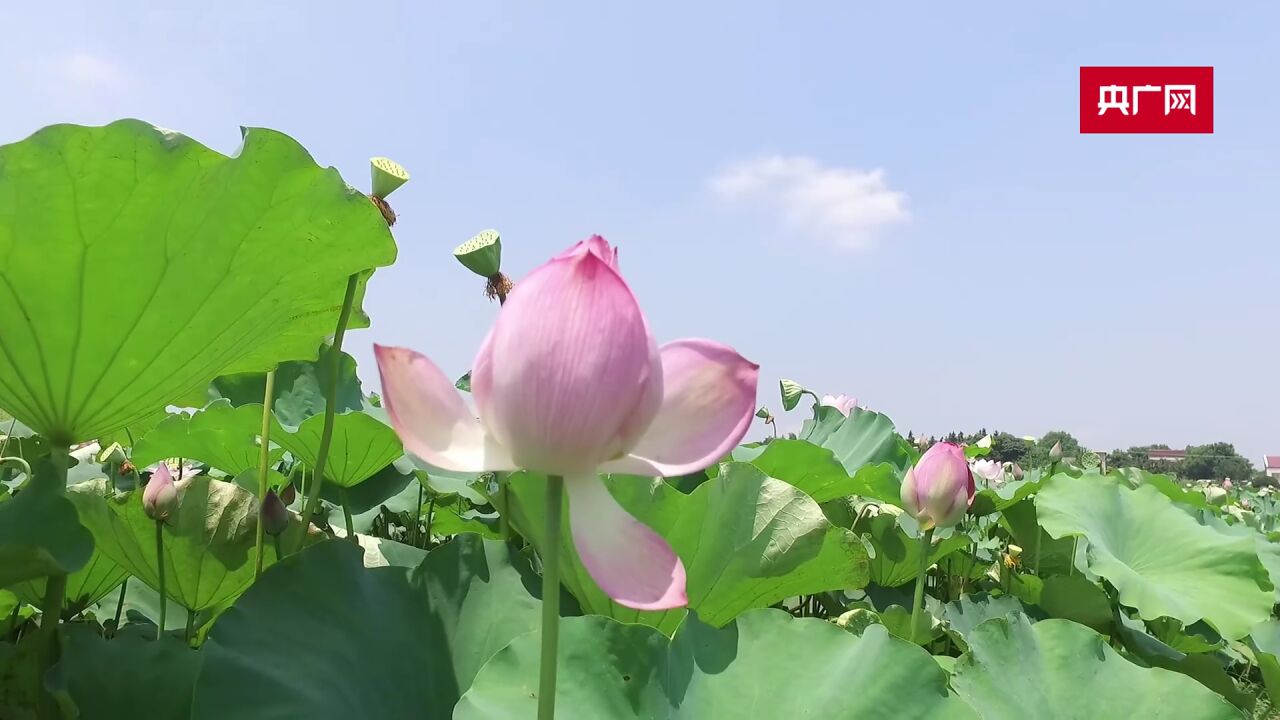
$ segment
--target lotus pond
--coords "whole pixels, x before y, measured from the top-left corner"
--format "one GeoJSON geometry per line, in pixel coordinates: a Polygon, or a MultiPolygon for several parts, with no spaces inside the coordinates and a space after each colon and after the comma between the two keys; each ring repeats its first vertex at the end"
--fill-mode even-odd
{"type": "Polygon", "coordinates": [[[368,193],[354,188],[283,133],[247,128],[239,154],[227,157],[177,133],[128,119],[102,127],[53,126],[0,148],[0,718],[763,718],[1177,718],[1269,717],[1280,687],[1278,506],[1269,489],[1202,487],[1130,467],[1101,472],[1094,457],[1047,452],[1040,468],[992,461],[990,442],[911,444],[885,413],[787,381],[758,395],[758,366],[715,339],[655,340],[627,283],[625,256],[601,237],[563,239],[534,268],[503,268],[499,233],[483,231],[440,261],[477,276],[475,302],[494,302],[495,322],[470,367],[439,368],[427,352],[377,345],[377,368],[359,367],[343,347],[346,329],[369,326],[361,302],[376,270],[396,262],[394,191],[410,177],[395,161],[374,158],[368,193]],[[777,435],[777,413],[804,415],[799,432],[777,435]]]}

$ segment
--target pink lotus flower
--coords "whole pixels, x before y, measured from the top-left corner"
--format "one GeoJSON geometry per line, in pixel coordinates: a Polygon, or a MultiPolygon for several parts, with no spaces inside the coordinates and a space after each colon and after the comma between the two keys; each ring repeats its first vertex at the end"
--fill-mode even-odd
{"type": "Polygon", "coordinates": [[[907,473],[901,486],[900,495],[904,509],[918,521],[922,529],[953,526],[961,519],[972,501],[976,491],[974,480],[962,448],[958,444],[943,442],[933,445],[907,473]]]}
{"type": "Polygon", "coordinates": [[[177,508],[178,502],[177,491],[167,464],[162,462],[157,467],[149,479],[142,496],[144,510],[148,516],[154,520],[163,521],[177,508]]]}
{"type": "Polygon", "coordinates": [[[989,482],[998,482],[1003,480],[1004,476],[1004,469],[1001,463],[985,458],[974,460],[971,464],[971,468],[973,473],[989,482]]]}
{"type": "Polygon", "coordinates": [[[602,237],[594,236],[552,259],[515,285],[472,365],[472,390],[480,419],[475,417],[444,373],[424,355],[402,348],[375,346],[386,406],[395,429],[408,450],[432,466],[463,472],[526,470],[564,476],[569,498],[569,519],[578,555],[599,586],[619,604],[644,611],[686,606],[685,570],[679,557],[659,535],[624,511],[597,476],[601,472],[673,476],[696,472],[716,462],[740,441],[752,421],[759,368],[729,347],[706,340],[679,340],[658,348],[633,293],[619,273],[617,254],[602,237]]]}
{"type": "Polygon", "coordinates": [[[848,416],[852,410],[858,406],[856,398],[841,394],[836,396],[826,395],[821,399],[820,405],[832,407],[838,410],[842,415],[848,416]]]}

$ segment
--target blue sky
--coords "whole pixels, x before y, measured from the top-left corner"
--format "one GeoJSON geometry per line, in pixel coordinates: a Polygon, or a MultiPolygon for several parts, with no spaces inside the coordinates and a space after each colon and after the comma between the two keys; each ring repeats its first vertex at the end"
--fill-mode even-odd
{"type": "Polygon", "coordinates": [[[415,179],[394,195],[400,261],[375,275],[366,304],[374,326],[348,336],[369,387],[376,385],[371,343],[405,344],[430,354],[451,374],[464,372],[495,311],[480,295],[480,282],[450,258],[451,247],[489,226],[503,231],[506,269],[516,278],[562,248],[597,231],[621,246],[623,267],[661,340],[700,335],[728,342],[762,365],[760,401],[777,410],[777,379],[789,376],[820,392],[849,392],[919,434],[986,426],[1025,435],[1066,428],[1097,450],[1142,443],[1233,442],[1257,464],[1261,452],[1280,452],[1277,202],[1280,180],[1277,6],[1269,3],[1011,3],[955,4],[753,3],[382,3],[311,2],[186,4],[61,2],[20,4],[6,10],[0,143],[55,122],[101,123],[129,115],[182,131],[224,152],[235,152],[240,124],[283,129],[363,189],[371,154],[402,161],[415,179]],[[1076,130],[1079,65],[1215,65],[1216,134],[1209,136],[1080,136],[1076,130]]]}

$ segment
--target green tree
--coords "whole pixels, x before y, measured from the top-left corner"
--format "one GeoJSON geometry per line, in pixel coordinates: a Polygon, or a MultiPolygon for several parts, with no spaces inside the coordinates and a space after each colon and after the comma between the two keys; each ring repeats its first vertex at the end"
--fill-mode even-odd
{"type": "Polygon", "coordinates": [[[1182,464],[1181,473],[1184,477],[1195,480],[1219,480],[1230,478],[1237,482],[1251,481],[1257,471],[1248,460],[1238,454],[1232,444],[1224,442],[1215,442],[1210,444],[1188,447],[1186,457],[1182,464]]]}

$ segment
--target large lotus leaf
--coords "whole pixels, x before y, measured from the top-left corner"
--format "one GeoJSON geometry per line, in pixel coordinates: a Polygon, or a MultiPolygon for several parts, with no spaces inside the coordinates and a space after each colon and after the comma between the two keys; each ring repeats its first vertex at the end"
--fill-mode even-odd
{"type": "Polygon", "coordinates": [[[1107,474],[1119,478],[1129,486],[1134,488],[1144,485],[1151,485],[1176,503],[1187,508],[1216,511],[1216,507],[1208,502],[1204,493],[1184,487],[1168,475],[1151,473],[1141,469],[1128,467],[1115,470],[1107,474]]]}
{"type": "MultiPolygon", "coordinates": [[[[98,601],[120,585],[128,575],[127,571],[95,548],[90,560],[81,568],[68,576],[66,580],[65,599],[65,607],[78,611],[98,601]]],[[[44,595],[45,587],[45,578],[39,577],[14,585],[13,590],[22,600],[33,605],[39,605],[44,595]]]]}
{"type": "MultiPolygon", "coordinates": [[[[404,455],[404,449],[394,429],[365,412],[350,412],[335,416],[332,437],[325,468],[326,484],[332,481],[337,487],[351,488],[368,479],[404,455]]],[[[285,448],[309,467],[315,465],[324,423],[324,415],[315,415],[304,421],[296,432],[288,432],[277,423],[272,432],[272,441],[285,448]]]]}
{"type": "MultiPolygon", "coordinates": [[[[850,531],[832,526],[814,500],[791,485],[766,476],[752,465],[726,462],[717,476],[685,495],[661,481],[618,474],[603,478],[617,501],[634,516],[666,538],[686,567],[689,605],[707,625],[722,626],[746,610],[768,606],[795,595],[863,587],[868,581],[868,555],[861,542],[850,531]]],[[[647,612],[632,610],[613,603],[597,586],[578,559],[567,522],[562,535],[562,582],[576,595],[584,612],[606,615],[622,621],[652,625],[669,634],[678,626],[684,611],[647,612]]],[[[543,495],[546,481],[540,476],[521,472],[510,477],[511,521],[525,537],[540,547],[544,539],[543,495]]],[[[501,509],[501,496],[490,499],[501,509]]]]}
{"type": "Polygon", "coordinates": [[[903,472],[914,461],[914,450],[896,431],[892,422],[887,416],[856,407],[847,417],[834,408],[821,406],[816,409],[816,419],[806,421],[799,435],[800,439],[831,450],[849,474],[853,474],[866,465],[888,463],[903,472]]]}
{"type": "MultiPolygon", "coordinates": [[[[145,467],[167,458],[180,457],[205,463],[232,476],[259,467],[260,447],[258,439],[262,421],[262,404],[233,407],[227,400],[218,400],[191,415],[182,414],[172,415],[139,440],[132,453],[132,460],[138,467],[145,467]]],[[[282,454],[283,450],[273,449],[271,458],[276,461],[282,454]]]]}
{"type": "MultiPolygon", "coordinates": [[[[999,617],[1028,616],[1028,611],[1017,598],[1011,595],[1002,595],[992,596],[985,593],[963,595],[958,600],[945,604],[945,617],[950,634],[962,650],[967,650],[967,638],[976,628],[989,619],[999,617]]],[[[1038,618],[1029,616],[1032,621],[1038,618]]]]}
{"type": "Polygon", "coordinates": [[[1087,475],[1078,479],[1059,474],[1049,480],[1034,501],[1043,529],[1054,537],[1083,536],[1088,539],[1087,560],[1090,570],[1116,587],[1122,604],[1136,609],[1143,619],[1152,620],[1166,616],[1190,624],[1203,619],[1228,639],[1241,638],[1270,615],[1274,591],[1266,569],[1259,560],[1254,542],[1250,537],[1228,535],[1199,523],[1151,484],[1130,489],[1115,478],[1087,475]]]}
{"type": "MultiPolygon", "coordinates": [[[[782,611],[764,609],[748,612],[718,631],[690,616],[671,641],[653,629],[594,616],[565,619],[561,626],[556,708],[558,718],[589,718],[778,720],[786,717],[828,720],[879,718],[901,720],[977,717],[971,709],[948,691],[946,673],[920,648],[891,636],[880,626],[869,627],[858,637],[828,622],[793,618],[782,611]]],[[[518,638],[485,665],[453,715],[458,720],[529,718],[536,716],[539,660],[539,633],[531,633],[518,638]]]]}
{"type": "Polygon", "coordinates": [[[1142,622],[1134,620],[1115,607],[1113,611],[1112,635],[1121,641],[1133,660],[1146,666],[1159,667],[1186,675],[1227,699],[1233,704],[1244,709],[1251,709],[1256,703],[1256,698],[1248,692],[1242,692],[1215,653],[1199,651],[1192,653],[1183,651],[1150,634],[1142,622]]]}
{"type": "Polygon", "coordinates": [[[1055,720],[1095,720],[1099,718],[1141,718],[1145,720],[1240,720],[1242,716],[1228,701],[1188,677],[1159,668],[1142,668],[1122,658],[1093,630],[1068,620],[1052,619],[1032,624],[1023,616],[989,619],[968,635],[969,651],[955,663],[952,684],[958,694],[981,713],[984,720],[1051,718],[1055,720]]]}
{"type": "MultiPolygon", "coordinates": [[[[0,404],[29,426],[61,442],[95,438],[139,420],[170,404],[204,393],[211,380],[218,375],[264,371],[282,361],[313,358],[320,340],[333,332],[349,275],[392,263],[396,250],[385,221],[369,199],[343,182],[336,170],[320,168],[300,145],[282,133],[246,128],[240,154],[226,157],[182,135],[135,120],[122,120],[100,128],[57,124],[0,150],[0,303],[11,311],[0,313],[0,404]]],[[[353,323],[368,324],[358,311],[353,323]]]]}
{"type": "MultiPolygon", "coordinates": [[[[316,360],[301,360],[282,363],[276,368],[273,389],[273,413],[284,426],[295,428],[308,418],[324,412],[326,389],[330,381],[330,346],[326,343],[320,347],[316,360]]],[[[246,373],[215,378],[209,390],[212,396],[226,399],[234,406],[253,404],[261,406],[265,392],[266,373],[246,373]]],[[[340,356],[335,409],[338,413],[361,409],[364,400],[354,358],[343,351],[340,356]]]]}
{"type": "Polygon", "coordinates": [[[46,683],[64,708],[75,707],[79,720],[119,720],[123,718],[145,717],[149,720],[185,720],[190,717],[192,692],[203,654],[177,638],[165,637],[158,641],[140,627],[129,628],[109,640],[102,639],[85,623],[66,625],[60,662],[51,670],[46,683]]]}
{"type": "MultiPolygon", "coordinates": [[[[854,528],[856,532],[869,534],[876,553],[870,560],[870,580],[881,587],[896,587],[912,581],[919,575],[921,554],[920,532],[913,527],[911,533],[902,527],[902,517],[886,513],[865,520],[854,528]]],[[[957,532],[936,541],[930,548],[929,566],[970,544],[970,538],[957,532]]]]}
{"type": "Polygon", "coordinates": [[[1258,663],[1268,695],[1273,705],[1280,705],[1280,620],[1272,619],[1253,627],[1250,637],[1253,646],[1257,652],[1258,663]]]}
{"type": "MultiPolygon", "coordinates": [[[[183,607],[197,612],[219,608],[243,592],[253,581],[258,505],[254,495],[237,485],[200,475],[178,482],[180,508],[164,527],[165,594],[183,607]]],[[[102,481],[75,486],[69,494],[79,512],[81,520],[91,530],[99,550],[146,585],[159,589],[156,547],[156,523],[144,513],[139,491],[106,497],[102,481]]],[[[264,566],[276,562],[273,544],[266,542],[264,566]]]]}
{"type": "Polygon", "coordinates": [[[1014,543],[1022,548],[1021,563],[1024,568],[1035,571],[1040,577],[1057,574],[1068,574],[1074,571],[1078,546],[1082,541],[1074,537],[1054,538],[1043,529],[1039,521],[1036,504],[1033,498],[1025,498],[1001,509],[1002,518],[1013,536],[1014,543]]]}
{"type": "Polygon", "coordinates": [[[417,571],[393,566],[365,568],[360,550],[341,540],[323,543],[291,557],[268,572],[219,619],[204,647],[205,661],[196,689],[192,719],[254,718],[260,720],[306,718],[449,718],[457,701],[486,660],[514,638],[537,629],[541,603],[531,591],[539,582],[526,559],[504,544],[464,536],[432,551],[417,571]]]}
{"type": "MultiPolygon", "coordinates": [[[[76,572],[89,561],[94,549],[93,537],[77,518],[76,509],[64,496],[60,487],[37,478],[11,499],[0,504],[0,588],[45,575],[76,572]]],[[[45,472],[36,468],[37,476],[45,472]]]]}
{"type": "Polygon", "coordinates": [[[899,503],[900,479],[891,463],[865,464],[851,474],[830,449],[802,440],[781,439],[758,448],[738,448],[733,453],[734,459],[752,464],[771,477],[782,480],[804,491],[819,503],[851,495],[875,498],[895,505],[899,503]]]}
{"type": "Polygon", "coordinates": [[[985,487],[978,490],[970,507],[969,514],[975,516],[983,516],[998,512],[1019,502],[1040,489],[1043,478],[1038,477],[1038,471],[1031,471],[1025,479],[1005,482],[996,487],[985,487]]]}

